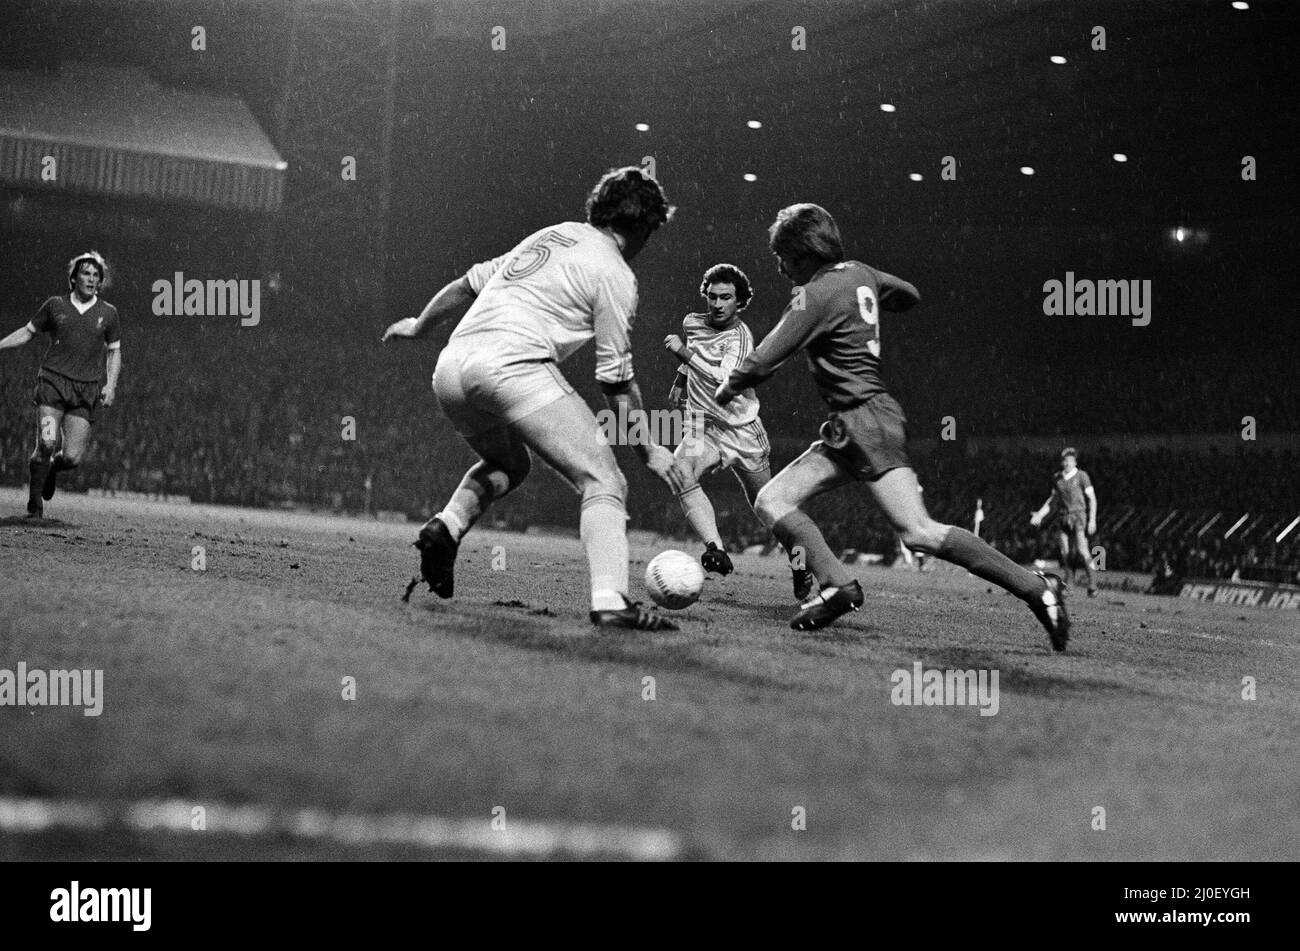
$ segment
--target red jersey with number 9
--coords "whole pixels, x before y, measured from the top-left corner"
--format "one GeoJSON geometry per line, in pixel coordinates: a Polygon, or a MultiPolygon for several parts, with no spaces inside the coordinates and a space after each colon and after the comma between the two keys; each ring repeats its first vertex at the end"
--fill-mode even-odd
{"type": "MultiPolygon", "coordinates": [[[[880,302],[886,281],[897,281],[858,261],[846,261],[822,266],[804,286],[796,287],[779,323],[754,351],[739,365],[729,380],[732,389],[741,390],[765,380],[794,353],[805,349],[811,372],[823,401],[833,410],[849,409],[886,390],[880,374],[880,302]]],[[[916,302],[910,295],[892,300],[890,309],[905,309],[916,302]]]]}

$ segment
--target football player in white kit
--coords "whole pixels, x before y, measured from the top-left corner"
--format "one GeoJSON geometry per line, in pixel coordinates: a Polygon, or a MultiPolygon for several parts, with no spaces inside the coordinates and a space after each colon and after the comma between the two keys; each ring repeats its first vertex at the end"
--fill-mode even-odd
{"type": "MultiPolygon", "coordinates": [[[[753,334],[739,315],[752,300],[752,289],[746,274],[734,265],[722,263],[707,269],[699,289],[707,304],[706,313],[690,313],[683,319],[682,336],[669,335],[663,343],[682,363],[669,394],[669,401],[684,413],[684,436],[674,455],[687,481],[677,497],[690,524],[707,547],[699,560],[706,570],[726,576],[735,570],[720,537],[713,507],[698,480],[714,470],[730,468],[735,474],[751,507],[758,492],[771,479],[770,444],[759,414],[759,402],[751,389],[737,395],[727,406],[720,406],[713,397],[718,387],[754,348],[753,334]]],[[[797,558],[791,560],[795,598],[802,603],[811,595],[812,575],[797,558]]]]}
{"type": "MultiPolygon", "coordinates": [[[[421,529],[416,545],[421,551],[421,576],[440,597],[452,597],[454,562],[460,540],[492,502],[516,488],[531,471],[530,449],[555,469],[582,495],[580,534],[587,553],[591,582],[591,621],[596,625],[648,630],[676,630],[674,623],[630,600],[625,480],[591,410],[560,373],[557,366],[594,337],[596,349],[596,376],[610,408],[618,418],[635,419],[645,412],[633,373],[630,332],[637,301],[637,282],[628,264],[673,212],[658,182],[636,166],[607,172],[587,196],[586,222],[566,222],[536,231],[503,256],[479,264],[441,289],[418,316],[391,324],[383,339],[421,336],[472,300],[438,359],[432,383],[440,406],[479,458],[443,508],[421,529]]],[[[671,452],[646,438],[633,443],[640,459],[676,493],[683,479],[671,452]]]]}

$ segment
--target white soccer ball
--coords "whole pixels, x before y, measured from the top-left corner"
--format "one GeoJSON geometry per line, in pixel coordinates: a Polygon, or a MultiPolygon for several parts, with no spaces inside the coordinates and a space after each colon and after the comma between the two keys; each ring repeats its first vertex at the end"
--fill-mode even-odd
{"type": "Polygon", "coordinates": [[[667,550],[654,557],[646,567],[645,585],[650,598],[661,607],[675,610],[685,608],[697,601],[702,590],[705,575],[701,564],[693,557],[679,550],[667,550]]]}

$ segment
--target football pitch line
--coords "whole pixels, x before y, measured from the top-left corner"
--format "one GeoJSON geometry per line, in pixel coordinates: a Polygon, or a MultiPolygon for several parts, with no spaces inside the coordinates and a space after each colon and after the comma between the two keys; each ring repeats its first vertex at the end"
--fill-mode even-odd
{"type": "Polygon", "coordinates": [[[621,858],[644,861],[671,861],[682,857],[686,849],[680,835],[664,830],[581,824],[552,823],[511,818],[454,819],[410,814],[371,815],[336,813],[315,809],[286,809],[255,805],[202,804],[178,800],[147,800],[115,806],[98,802],[0,797],[0,834],[36,834],[53,831],[99,832],[122,829],[139,833],[171,832],[192,835],[284,836],[351,847],[377,845],[415,847],[436,851],[480,852],[506,858],[569,856],[579,858],[621,858]]]}
{"type": "Polygon", "coordinates": [[[1205,632],[1183,631],[1161,628],[1145,628],[1146,633],[1153,634],[1166,634],[1191,637],[1207,640],[1230,643],[1248,643],[1252,645],[1283,649],[1300,650],[1300,644],[1285,643],[1266,640],[1255,640],[1243,641],[1242,639],[1207,633],[1205,632]]]}

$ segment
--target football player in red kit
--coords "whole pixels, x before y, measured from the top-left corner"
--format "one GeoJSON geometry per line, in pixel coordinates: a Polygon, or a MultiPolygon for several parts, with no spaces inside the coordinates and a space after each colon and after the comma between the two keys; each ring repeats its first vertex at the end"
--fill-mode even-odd
{"type": "Polygon", "coordinates": [[[1093,484],[1088,474],[1077,466],[1077,451],[1070,446],[1062,450],[1061,459],[1062,468],[1053,479],[1052,493],[1041,508],[1035,511],[1031,517],[1031,525],[1037,528],[1050,513],[1056,512],[1055,526],[1062,569],[1068,579],[1071,573],[1071,542],[1085,574],[1088,597],[1096,597],[1097,589],[1093,572],[1089,536],[1096,534],[1097,516],[1097,498],[1093,484]]]}
{"type": "Polygon", "coordinates": [[[821,439],[774,477],[757,495],[756,512],[788,551],[800,545],[822,590],[800,609],[790,624],[801,631],[823,627],[863,604],[863,593],[802,507],[809,499],[855,480],[865,480],[875,500],[909,548],[946,559],[1011,592],[1026,602],[1048,632],[1054,650],[1065,650],[1070,630],[1061,579],[1024,569],[966,530],[935,522],[926,511],[906,450],[905,418],[899,404],[886,392],[880,373],[880,310],[905,311],[920,301],[915,286],[857,261],[845,260],[839,230],[830,213],[816,204],[795,204],[780,211],[769,230],[770,246],[783,273],[796,287],[779,323],[718,389],[715,399],[723,406],[743,390],[760,385],[797,351],[805,350],[815,384],[831,412],[821,429],[821,439]]]}
{"type": "Polygon", "coordinates": [[[108,285],[109,273],[105,259],[93,250],[71,259],[66,273],[70,294],[48,298],[31,321],[0,341],[0,350],[24,345],[38,333],[48,333],[51,342],[40,367],[33,401],[39,412],[36,445],[29,462],[30,475],[28,516],[43,517],[43,503],[54,496],[58,472],[78,468],[84,455],[97,409],[112,406],[121,365],[120,326],[116,308],[97,296],[108,285]]]}

